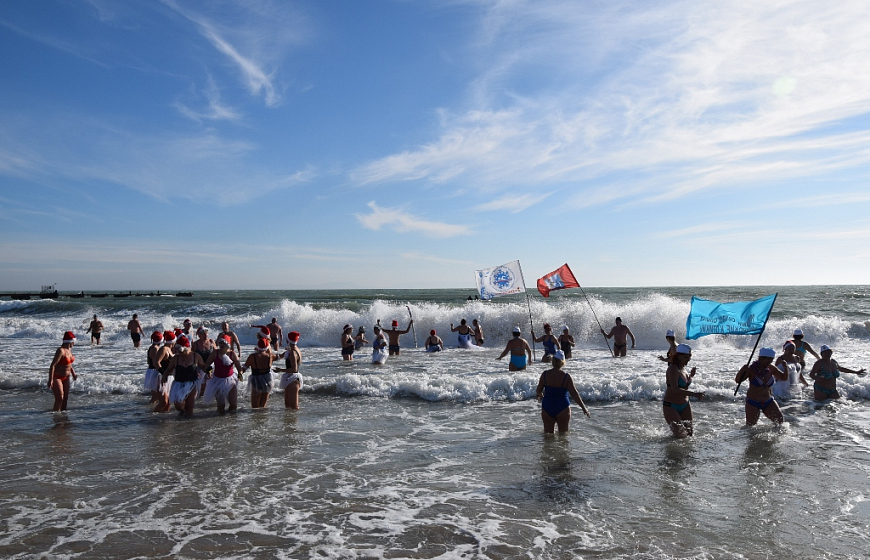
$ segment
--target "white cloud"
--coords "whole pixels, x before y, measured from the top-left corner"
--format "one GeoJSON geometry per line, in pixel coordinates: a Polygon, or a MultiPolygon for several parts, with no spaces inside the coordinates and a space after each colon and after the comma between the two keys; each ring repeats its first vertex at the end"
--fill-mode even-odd
{"type": "Polygon", "coordinates": [[[381,208],[373,201],[368,204],[372,212],[366,215],[356,214],[357,219],[364,228],[378,231],[385,226],[390,226],[395,232],[418,232],[428,237],[437,238],[444,238],[470,234],[472,230],[466,226],[449,224],[424,220],[395,208],[381,208]]]}
{"type": "Polygon", "coordinates": [[[355,170],[351,177],[359,183],[410,181],[472,183],[483,193],[514,185],[550,191],[555,183],[579,189],[574,205],[588,205],[587,189],[631,183],[630,195],[651,191],[658,199],[680,197],[703,189],[731,187],[870,165],[870,131],[841,125],[870,111],[870,42],[864,40],[870,17],[863,2],[853,1],[822,5],[808,0],[759,2],[742,0],[715,4],[678,1],[662,5],[636,2],[579,5],[575,2],[480,2],[487,10],[468,58],[480,66],[477,78],[469,84],[467,106],[441,110],[441,133],[430,143],[369,162],[355,170]]]}
{"type": "Polygon", "coordinates": [[[483,204],[476,206],[475,209],[481,211],[491,211],[506,210],[512,213],[518,213],[548,198],[552,193],[532,194],[509,194],[483,204]]]}
{"type": "Polygon", "coordinates": [[[208,80],[208,85],[202,92],[206,99],[207,107],[205,110],[199,111],[192,109],[182,102],[177,101],[173,104],[178,111],[183,115],[195,121],[199,122],[203,120],[212,120],[217,121],[221,120],[236,121],[240,119],[242,115],[232,108],[225,105],[221,100],[220,91],[213,78],[209,75],[208,80]]]}

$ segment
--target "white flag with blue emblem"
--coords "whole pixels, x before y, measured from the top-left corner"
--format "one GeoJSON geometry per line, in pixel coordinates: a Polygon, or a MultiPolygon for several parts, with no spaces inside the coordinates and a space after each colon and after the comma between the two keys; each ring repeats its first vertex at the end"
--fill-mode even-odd
{"type": "Polygon", "coordinates": [[[476,283],[481,299],[488,300],[496,297],[515,294],[522,293],[526,290],[519,261],[517,260],[496,267],[475,271],[476,275],[476,283]]]}

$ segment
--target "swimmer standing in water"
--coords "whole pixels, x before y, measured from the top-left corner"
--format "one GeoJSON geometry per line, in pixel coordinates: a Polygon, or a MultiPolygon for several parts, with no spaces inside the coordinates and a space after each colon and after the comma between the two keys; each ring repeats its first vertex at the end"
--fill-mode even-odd
{"type": "Polygon", "coordinates": [[[821,355],[821,359],[814,364],[809,374],[814,383],[813,387],[814,391],[814,399],[820,401],[831,399],[839,399],[840,395],[837,390],[836,385],[836,381],[841,372],[851,373],[858,375],[865,375],[865,369],[855,370],[840,365],[832,358],[833,350],[827,345],[822,345],[820,349],[821,355]]]}
{"type": "Polygon", "coordinates": [[[532,362],[532,354],[531,349],[527,342],[521,336],[521,331],[519,327],[515,326],[512,331],[513,339],[508,341],[504,350],[497,359],[500,360],[510,353],[509,371],[520,371],[525,369],[528,364],[532,362]]]}
{"type": "Polygon", "coordinates": [[[559,350],[552,355],[553,368],[542,372],[536,391],[536,399],[542,402],[541,414],[545,433],[550,434],[554,433],[556,424],[558,425],[559,433],[564,434],[568,432],[571,416],[569,395],[581,408],[587,417],[591,416],[576,388],[570,375],[561,370],[565,363],[565,357],[563,351],[559,350]]]}
{"type": "Polygon", "coordinates": [[[57,412],[66,410],[71,385],[70,376],[73,380],[77,380],[77,375],[72,365],[75,360],[72,349],[76,340],[75,336],[70,330],[63,334],[62,346],[58,348],[50,365],[49,370],[48,386],[53,392],[55,399],[53,407],[53,411],[57,412]]]}
{"type": "Polygon", "coordinates": [[[414,320],[410,320],[406,329],[402,331],[398,330],[398,326],[399,324],[397,320],[392,320],[392,328],[385,332],[389,339],[389,355],[400,355],[400,348],[399,339],[400,335],[409,333],[414,320]]]}
{"type": "Polygon", "coordinates": [[[141,338],[144,333],[142,326],[138,319],[138,315],[134,313],[131,320],[128,323],[127,328],[130,332],[130,335],[135,349],[140,347],[141,338]]]}
{"type": "Polygon", "coordinates": [[[425,348],[426,352],[437,352],[443,350],[443,342],[441,338],[437,336],[437,331],[433,329],[430,333],[425,342],[425,348]]]}
{"type": "Polygon", "coordinates": [[[544,347],[545,351],[543,356],[541,362],[546,363],[551,362],[552,358],[556,351],[557,345],[559,344],[559,340],[552,334],[552,328],[548,323],[544,323],[543,327],[545,334],[540,337],[535,337],[534,330],[531,331],[531,335],[535,342],[540,342],[544,347]]]}
{"type": "Polygon", "coordinates": [[[693,415],[689,397],[695,397],[701,400],[705,398],[705,393],[690,391],[689,388],[696,373],[696,368],[693,367],[687,376],[685,369],[692,356],[691,347],[685,344],[681,344],[676,347],[674,355],[669,364],[666,373],[666,389],[663,399],[663,415],[676,438],[684,438],[693,435],[693,415]]]}
{"type": "Polygon", "coordinates": [[[302,356],[301,352],[298,348],[298,343],[300,336],[299,332],[293,331],[287,334],[287,348],[283,354],[285,361],[285,368],[276,368],[276,371],[283,372],[279,386],[284,392],[285,409],[299,410],[299,394],[303,384],[303,378],[299,371],[302,360],[302,356]]]}
{"type": "Polygon", "coordinates": [[[474,337],[478,346],[483,346],[485,340],[481,325],[480,325],[479,321],[476,317],[472,322],[472,326],[474,333],[474,337]]]}
{"type": "Polygon", "coordinates": [[[618,316],[615,320],[615,326],[611,328],[609,334],[602,329],[600,329],[601,332],[607,339],[614,338],[614,357],[625,357],[627,352],[627,337],[630,337],[632,342],[631,348],[634,349],[636,346],[636,342],[635,337],[628,326],[622,324],[622,319],[618,316]]]}
{"type": "Polygon", "coordinates": [[[104,326],[98,319],[97,315],[95,314],[86,332],[91,334],[91,345],[100,345],[101,333],[104,328],[104,326]]]}
{"type": "Polygon", "coordinates": [[[353,361],[353,354],[356,348],[353,335],[353,326],[347,323],[343,328],[343,330],[340,338],[341,354],[344,361],[353,361]]]}

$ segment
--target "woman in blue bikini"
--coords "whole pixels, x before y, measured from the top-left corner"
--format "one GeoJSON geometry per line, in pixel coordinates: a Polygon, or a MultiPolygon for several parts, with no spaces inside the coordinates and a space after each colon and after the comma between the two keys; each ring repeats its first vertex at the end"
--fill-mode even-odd
{"type": "Polygon", "coordinates": [[[685,344],[678,344],[666,372],[666,381],[667,387],[663,399],[663,413],[676,438],[683,438],[693,435],[693,416],[689,397],[695,397],[701,400],[705,397],[705,392],[695,392],[688,389],[691,384],[697,368],[692,368],[687,376],[685,372],[685,367],[691,359],[691,347],[685,344]]]}
{"type": "Polygon", "coordinates": [[[839,376],[841,372],[852,373],[858,375],[864,375],[865,369],[855,370],[841,366],[832,357],[833,350],[827,344],[820,347],[821,358],[813,366],[810,375],[814,382],[813,386],[814,392],[814,399],[820,401],[830,399],[838,399],[840,396],[836,388],[836,380],[839,376]]]}
{"type": "Polygon", "coordinates": [[[553,368],[542,373],[536,391],[537,400],[542,401],[542,410],[541,415],[544,425],[545,433],[550,434],[554,433],[554,429],[557,423],[560,434],[567,433],[571,416],[569,395],[580,406],[587,417],[591,416],[574,385],[570,375],[561,370],[565,362],[564,352],[559,350],[554,352],[552,359],[553,368]]]}
{"type": "Polygon", "coordinates": [[[788,379],[788,374],[781,371],[772,365],[775,357],[775,351],[771,348],[764,347],[759,350],[758,359],[750,365],[744,365],[739,371],[735,379],[738,384],[748,378],[749,382],[746,396],[745,407],[746,421],[747,425],[755,425],[763,412],[773,423],[782,423],[784,419],[781,411],[772,394],[772,387],[776,380],[784,381],[788,379]]]}

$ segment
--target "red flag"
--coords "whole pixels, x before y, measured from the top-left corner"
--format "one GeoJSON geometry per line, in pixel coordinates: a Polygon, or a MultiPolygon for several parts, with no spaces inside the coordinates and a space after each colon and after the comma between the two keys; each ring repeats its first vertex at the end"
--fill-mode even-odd
{"type": "Polygon", "coordinates": [[[537,290],[545,297],[549,297],[550,290],[555,290],[569,288],[579,288],[580,286],[567,264],[550,273],[537,280],[537,290]]]}

